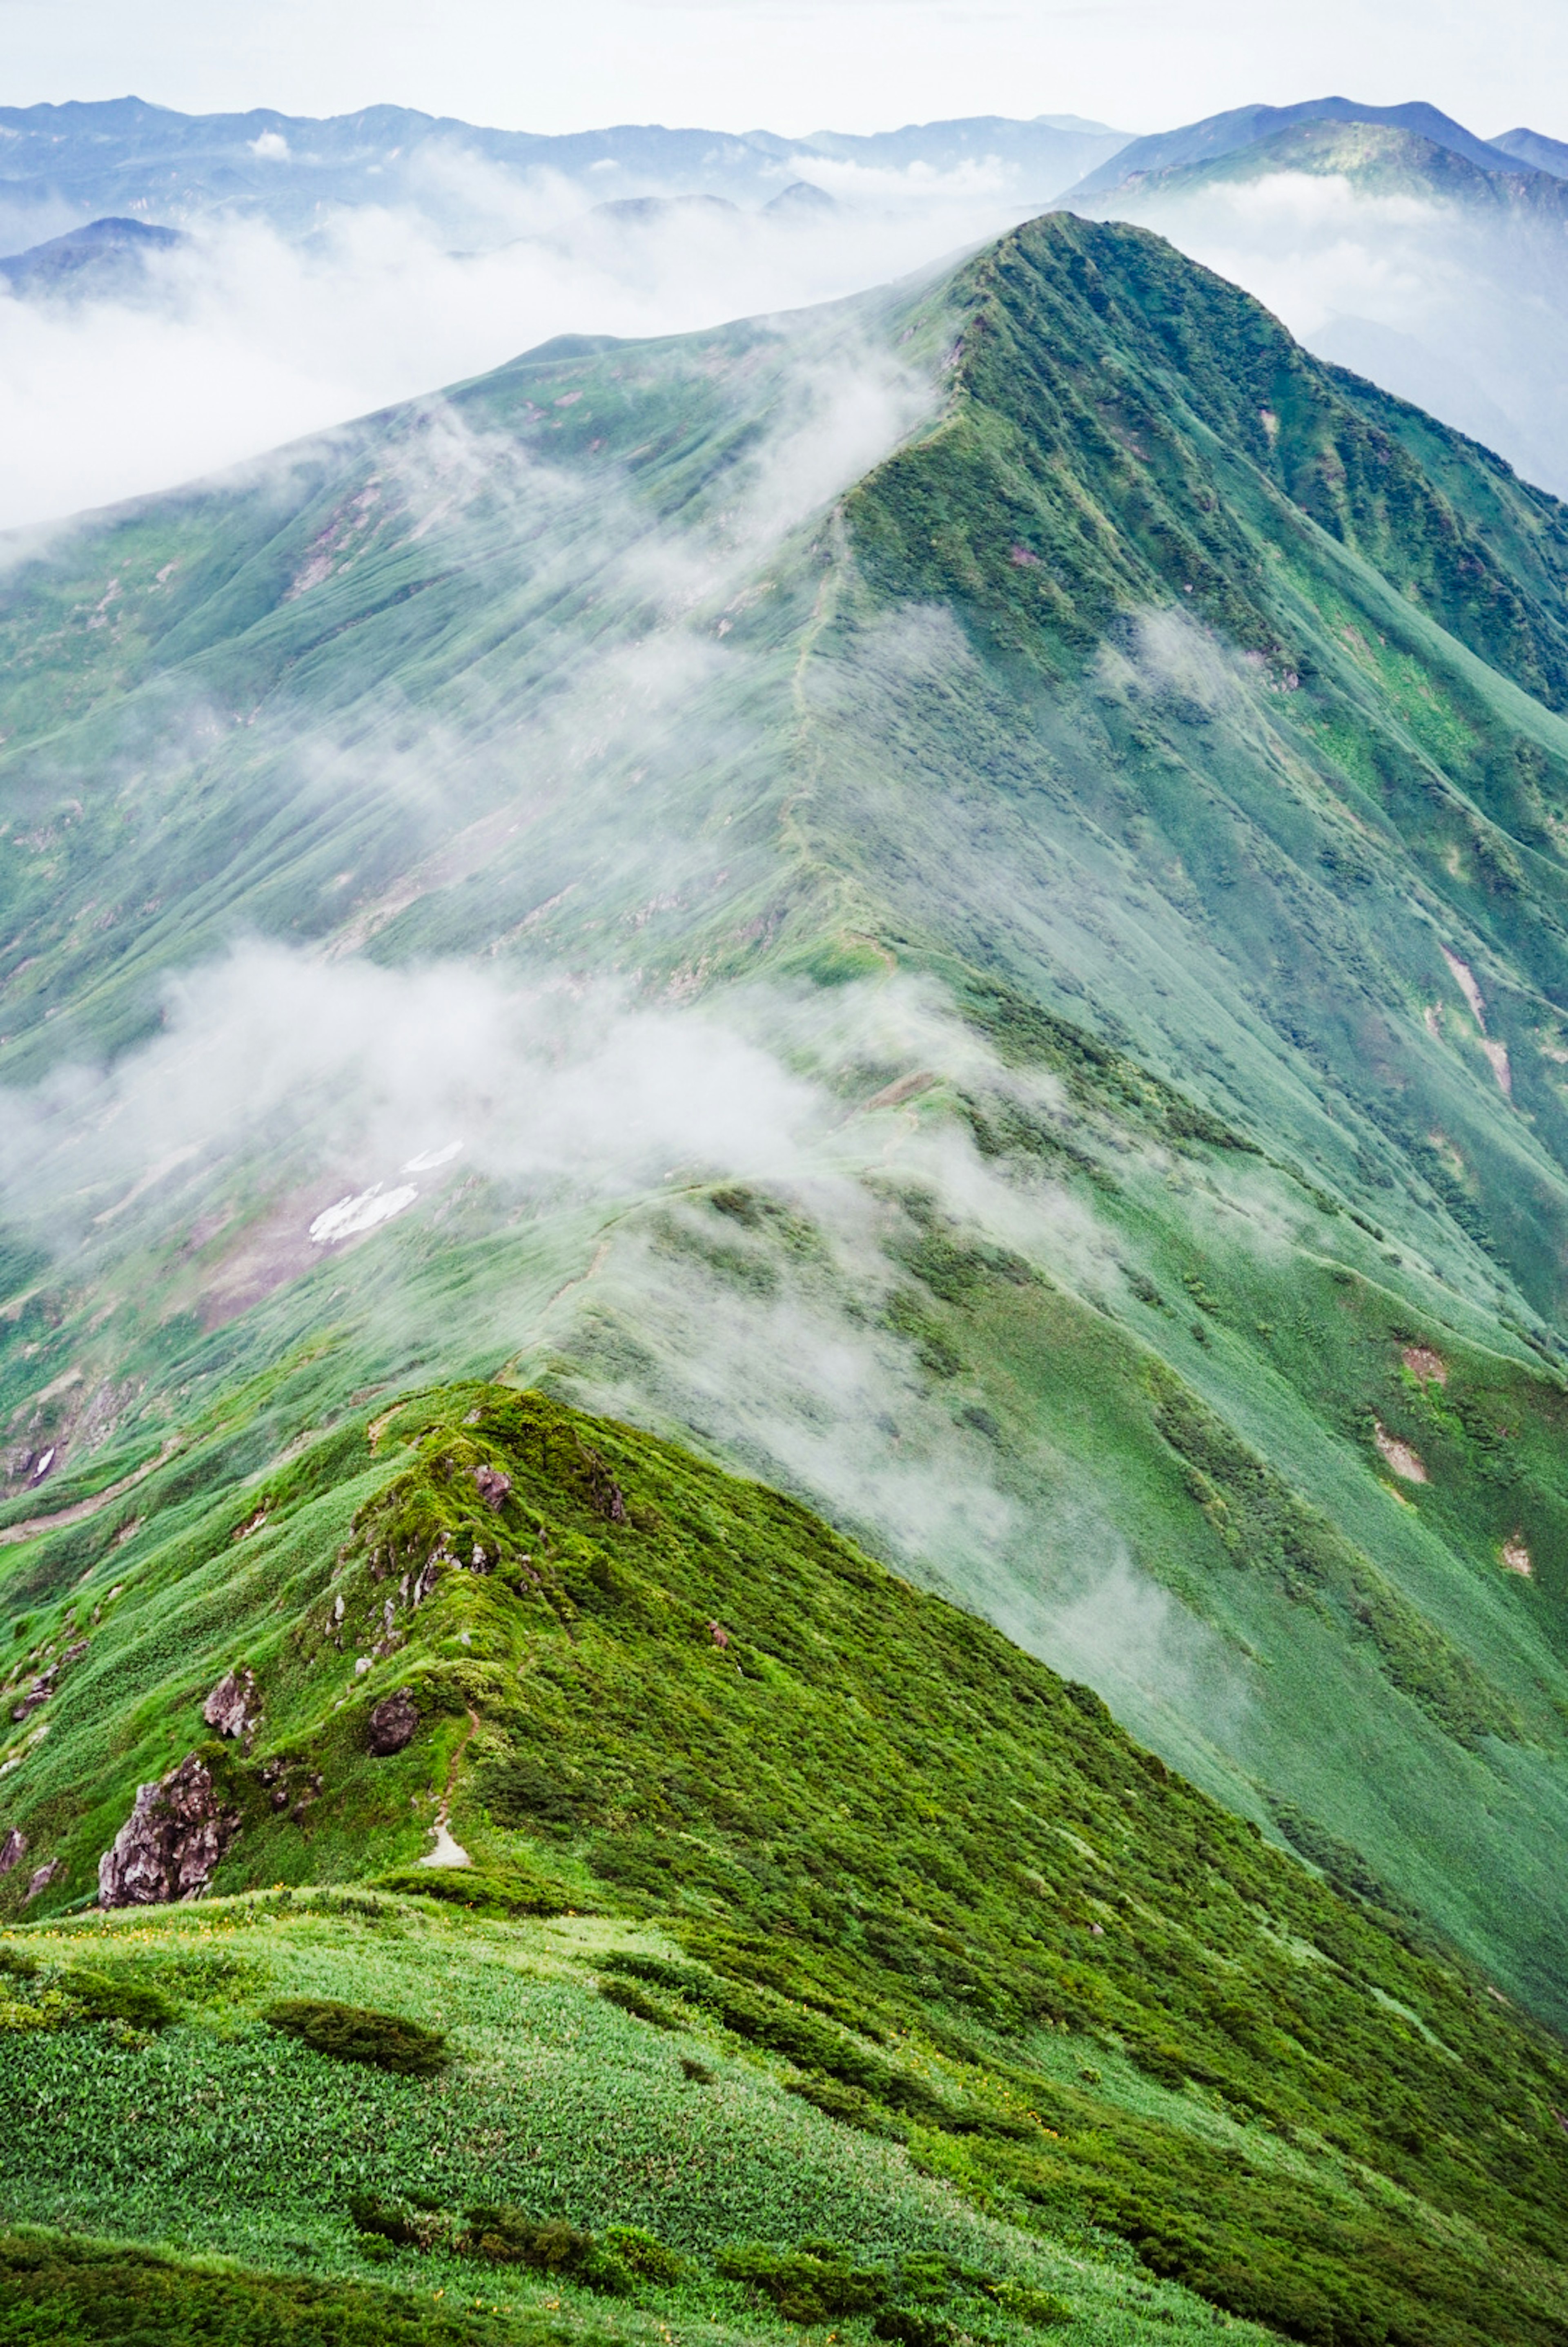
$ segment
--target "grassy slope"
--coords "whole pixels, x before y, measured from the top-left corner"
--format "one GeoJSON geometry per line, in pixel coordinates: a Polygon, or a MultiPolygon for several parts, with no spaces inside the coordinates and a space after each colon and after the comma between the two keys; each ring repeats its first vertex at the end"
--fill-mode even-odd
{"type": "Polygon", "coordinates": [[[932,2250],[1062,2294],[1109,2341],[1167,2318],[1107,2253],[1107,2234],[1134,2242],[1146,2268],[1298,2337],[1326,2342],[1553,2342],[1562,2293],[1563,2058],[1460,1964],[1377,1905],[1336,1893],[1131,1744],[1088,1690],[1069,1686],[983,1624],[896,1580],[789,1500],[539,1396],[478,1385],[428,1396],[330,1438],[278,1484],[254,1568],[237,1575],[228,1521],[260,1493],[230,1491],[222,1515],[153,1548],[97,1634],[113,1655],[55,1726],[53,1839],[66,1855],[99,1847],[139,1777],[199,1741],[200,1645],[257,1669],[267,1713],[253,1751],[202,1745],[245,1823],[216,1887],[255,1895],[190,1914],[44,1924],[15,1942],[46,1968],[14,1989],[4,2088],[7,2213],[351,2276],[364,2261],[343,2209],[350,2190],[523,2202],[535,2216],[644,2226],[697,2263],[685,2310],[718,2321],[745,2305],[709,2269],[726,2240],[830,2237],[863,2258],[932,2250]],[[345,2070],[258,2030],[256,2014],[280,1992],[343,1996],[451,2031],[463,2063],[436,2085],[345,2070]],[[182,2024],[141,2050],[25,2022],[71,1964],[163,1987],[182,2024]],[[423,1725],[402,1755],[366,1754],[368,1709],[395,1685],[410,1688],[423,1725]],[[440,1795],[474,1866],[437,1877],[411,1870],[440,1795]],[[290,1895],[287,1884],[372,1877],[395,1887],[382,1904],[290,1895]],[[143,1741],[131,1750],[101,1707],[106,1669],[139,1705],[143,1741]],[[432,1553],[468,1558],[479,1543],[491,1570],[447,1563],[417,1611],[401,1592],[432,1553]],[[694,2102],[678,2054],[718,2068],[718,2098],[694,2102]],[[435,1888],[481,1906],[479,1920],[407,1904],[435,1888]],[[474,1487],[480,1464],[513,1479],[499,1514],[474,1487]],[[558,1925],[504,1924],[505,1909],[577,1911],[558,1925]],[[615,1977],[628,2013],[584,1993],[615,1977]]]}
{"type": "MultiPolygon", "coordinates": [[[[1543,2009],[1562,2012],[1564,1508],[1556,1325],[1565,1231],[1559,822],[1568,772],[1563,516],[1457,436],[1312,363],[1254,305],[1142,234],[1055,219],[1013,238],[940,290],[866,313],[921,363],[959,342],[942,421],[850,498],[847,530],[774,551],[755,597],[725,570],[696,632],[725,655],[652,719],[606,693],[602,664],[648,633],[647,553],[728,511],[762,423],[789,412],[789,351],[752,332],[528,362],[457,395],[483,463],[427,408],[379,420],[243,488],[194,493],[85,528],[6,590],[8,857],[6,1063],[15,1075],[146,1030],[157,971],[207,951],[237,922],[400,959],[461,948],[678,982],[903,967],[936,972],[1013,1076],[1061,1088],[1047,1115],[965,1077],[864,1120],[868,1153],[886,1155],[871,1261],[907,1383],[1020,1511],[1013,1542],[903,1552],[1052,1653],[1054,1601],[1080,1547],[1128,1551],[1219,1643],[1224,1679],[1156,1684],[1095,1664],[1123,1716],[1239,1809],[1349,1844],[1543,2009]],[[955,1126],[1034,1214],[1023,1280],[921,1198],[900,1152],[955,1126]],[[426,724],[451,729],[443,800],[382,786],[426,724]],[[1117,1267],[1092,1279],[1051,1226],[1064,1192],[1117,1267]],[[1396,1487],[1376,1449],[1374,1423],[1415,1445],[1431,1481],[1396,1487]],[[1474,968],[1488,1004],[1482,1039],[1440,950],[1474,968]],[[647,820],[631,857],[612,824],[635,774],[647,820]],[[1450,1384],[1422,1387],[1400,1363],[1414,1342],[1441,1353],[1450,1384]],[[1158,1361],[1223,1425],[1163,1405],[1158,1361]],[[600,749],[585,768],[565,754],[590,703],[600,749]],[[1515,1532],[1533,1559],[1527,1583],[1502,1561],[1515,1532]],[[1509,1049],[1512,1106],[1481,1047],[1509,1049]]],[[[698,1392],[614,1252],[582,1319],[554,1300],[597,1255],[591,1213],[514,1223],[515,1198],[476,1192],[437,1229],[414,1217],[223,1326],[239,1243],[275,1206],[260,1183],[229,1231],[192,1249],[183,1223],[69,1274],[18,1259],[5,1329],[4,1405],[45,1439],[99,1382],[123,1400],[115,1448],[70,1465],[44,1504],[65,1504],[183,1443],[167,1479],[245,1475],[370,1387],[522,1358],[782,1473],[698,1392]]],[[[825,1283],[760,1209],[746,1232],[699,1193],[679,1258],[733,1311],[825,1283]]],[[[165,1491],[156,1476],[80,1525],[15,1553],[6,1595],[24,1613],[51,1602],[165,1491]]],[[[30,1820],[54,1794],[46,1738],[13,1780],[15,1815],[30,1820]]],[[[911,1071],[901,1061],[846,1084],[847,1110],[911,1071]]]]}

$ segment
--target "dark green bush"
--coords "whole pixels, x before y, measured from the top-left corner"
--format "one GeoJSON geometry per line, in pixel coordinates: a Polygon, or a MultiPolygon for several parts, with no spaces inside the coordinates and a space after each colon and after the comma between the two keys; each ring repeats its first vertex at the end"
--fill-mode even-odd
{"type": "Polygon", "coordinates": [[[440,2306],[373,2285],[323,2283],[242,2271],[213,2271],[148,2252],[32,2232],[0,2236],[0,2335],[17,2347],[495,2347],[514,2336],[478,2315],[447,2314],[440,2306]]]}
{"type": "Polygon", "coordinates": [[[487,1917],[503,1918],[556,1915],[577,1902],[563,1887],[520,1867],[492,1872],[473,1868],[423,1868],[399,1869],[377,1878],[374,1887],[400,1896],[432,1898],[487,1917]]]}
{"type": "Polygon", "coordinates": [[[679,2030],[686,2025],[682,2016],[632,1981],[611,1980],[601,1984],[599,1993],[606,2001],[654,2025],[667,2030],[679,2030]]]}
{"type": "MultiPolygon", "coordinates": [[[[461,2245],[473,2254],[497,2263],[511,2263],[609,2293],[626,2293],[634,2286],[635,2269],[612,2247],[560,2218],[536,2220],[514,2205],[479,2205],[467,2210],[468,2233],[461,2245]]],[[[650,2243],[654,2251],[664,2254],[657,2243],[650,2243]]]]}
{"type": "Polygon", "coordinates": [[[679,2279],[684,2270],[684,2261],[656,2238],[632,2226],[607,2227],[604,2239],[605,2248],[639,2280],[655,2282],[672,2283],[679,2279]]]}
{"type": "Polygon", "coordinates": [[[875,2132],[882,2124],[880,2112],[871,2097],[860,2088],[847,2086],[835,2079],[811,2075],[790,2082],[786,2091],[801,2098],[826,2115],[845,2124],[863,2127],[875,2132]]]}
{"type": "Polygon", "coordinates": [[[1074,2311],[1065,2301],[1037,2287],[1015,2279],[1010,2279],[993,2286],[991,2292],[999,2305],[1016,2319],[1033,2327],[1044,2328],[1074,2321],[1074,2311]]]}
{"type": "Polygon", "coordinates": [[[372,2193],[356,2192],[349,2197],[348,2208],[357,2232],[363,2237],[377,2239],[394,2246],[407,2246],[426,2251],[447,2241],[453,2229],[453,2219],[443,2211],[441,2203],[423,2195],[409,2195],[400,2200],[372,2193]]]}
{"type": "Polygon", "coordinates": [[[901,2304],[881,2308],[873,2317],[872,2329],[877,2339],[896,2342],[898,2347],[946,2347],[955,2337],[953,2326],[946,2318],[925,2308],[901,2304]]]}
{"type": "Polygon", "coordinates": [[[465,2212],[470,2231],[469,2247],[476,2253],[498,2262],[520,2263],[541,2272],[572,2274],[581,2270],[591,2258],[596,2246],[592,2233],[576,2229],[561,2218],[537,2221],[513,2205],[477,2205],[465,2212]]]}
{"type": "Polygon", "coordinates": [[[714,1986],[711,1974],[690,1964],[684,1964],[636,1952],[611,1952],[601,1960],[602,1971],[628,1976],[679,1994],[701,2000],[714,1986]]]}
{"type": "Polygon", "coordinates": [[[37,1959],[28,1951],[10,1945],[0,1945],[0,1974],[23,1979],[36,1978],[39,1969],[37,1959]]]}
{"type": "Polygon", "coordinates": [[[403,2017],[326,2000],[290,1999],[272,2004],[263,2016],[271,2026],[298,2037],[314,2050],[336,2059],[363,2064],[403,2075],[428,2077],[444,2067],[448,2059],[443,2036],[403,2017]]]}
{"type": "Polygon", "coordinates": [[[742,2283],[771,2302],[786,2320],[803,2324],[872,2312],[886,2305],[891,2294],[891,2278],[884,2269],[850,2265],[848,2251],[832,2243],[813,2241],[784,2253],[760,2244],[731,2244],[719,2251],[714,2262],[720,2276],[742,2283]]]}
{"type": "Polygon", "coordinates": [[[153,1985],[125,1976],[111,1976],[83,1969],[71,1969],[61,1977],[60,1985],[89,2019],[122,2022],[137,2030],[157,2032],[177,2018],[174,2005],[153,1985]]]}

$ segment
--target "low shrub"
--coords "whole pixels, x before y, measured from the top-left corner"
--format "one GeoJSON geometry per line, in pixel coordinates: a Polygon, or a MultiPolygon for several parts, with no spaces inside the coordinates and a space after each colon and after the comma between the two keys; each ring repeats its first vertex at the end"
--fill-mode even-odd
{"type": "Polygon", "coordinates": [[[847,2086],[833,2078],[809,2075],[790,2082],[785,2091],[805,2101],[832,2119],[874,2132],[882,2130],[887,2125],[878,2106],[862,2089],[847,2086]]]}
{"type": "Polygon", "coordinates": [[[719,2274],[767,2298],[788,2321],[804,2324],[873,2312],[887,2305],[891,2294],[891,2276],[882,2268],[850,2266],[848,2252],[835,2244],[813,2241],[784,2253],[762,2244],[733,2244],[720,2250],[714,2262],[719,2274]]]}
{"type": "Polygon", "coordinates": [[[656,2238],[632,2226],[616,2226],[606,2229],[604,2238],[605,2248],[639,2280],[651,2282],[672,2283],[679,2280],[684,2270],[684,2260],[656,2238]]]}
{"type": "Polygon", "coordinates": [[[948,2347],[956,2336],[952,2323],[942,2315],[922,2307],[897,2304],[881,2308],[873,2317],[872,2331],[877,2339],[896,2342],[898,2347],[948,2347]]]}
{"type": "Polygon", "coordinates": [[[137,2031],[156,2032],[168,2025],[177,2016],[175,2007],[155,1986],[125,1975],[109,1975],[85,1969],[71,1969],[61,1976],[59,1986],[84,2015],[91,2019],[119,2022],[137,2031]]]}
{"type": "Polygon", "coordinates": [[[992,2286],[989,2293],[1003,2309],[1020,2321],[1035,2328],[1047,2328],[1074,2320],[1074,2309],[1064,2301],[1036,2286],[1014,2278],[992,2286]]]}
{"type": "Polygon", "coordinates": [[[0,2237],[0,2303],[5,2306],[4,2334],[8,2342],[59,2342],[64,2347],[495,2347],[516,2337],[477,2312],[463,2313],[374,2285],[315,2281],[182,2263],[152,2252],[30,2231],[0,2237]]]}
{"type": "Polygon", "coordinates": [[[362,2064],[412,2076],[430,2076],[444,2067],[448,2059],[443,2036],[402,2016],[356,2007],[329,2000],[290,1999],[272,2004],[262,2016],[272,2027],[297,2037],[316,2051],[335,2059],[362,2064]]]}
{"type": "Polygon", "coordinates": [[[611,1952],[599,1961],[603,1972],[622,1974],[701,2002],[715,1986],[712,1974],[693,1965],[679,1963],[654,1955],[630,1952],[611,1952]]]}
{"type": "Polygon", "coordinates": [[[599,1990],[601,1997],[623,2010],[659,2028],[674,2031],[686,2027],[684,2018],[670,2007],[631,1981],[612,1980],[601,1983],[599,1990]]]}
{"type": "Polygon", "coordinates": [[[425,2252],[448,2241],[453,2230],[453,2219],[439,2206],[411,2196],[407,2200],[396,2200],[375,2194],[356,2192],[349,2197],[348,2208],[356,2230],[361,2236],[379,2239],[395,2247],[411,2247],[425,2252]]]}
{"type": "Polygon", "coordinates": [[[375,1879],[374,1888],[401,1896],[432,1898],[484,1916],[501,1918],[558,1915],[576,1903],[563,1887],[521,1869],[510,1868],[501,1873],[463,1867],[410,1868],[394,1870],[375,1879]]]}
{"type": "Polygon", "coordinates": [[[480,2205],[467,2210],[468,2231],[460,2245],[470,2253],[497,2263],[509,2263],[606,2292],[623,2293],[633,2288],[634,2270],[613,2249],[560,2218],[536,2220],[514,2205],[480,2205]]]}

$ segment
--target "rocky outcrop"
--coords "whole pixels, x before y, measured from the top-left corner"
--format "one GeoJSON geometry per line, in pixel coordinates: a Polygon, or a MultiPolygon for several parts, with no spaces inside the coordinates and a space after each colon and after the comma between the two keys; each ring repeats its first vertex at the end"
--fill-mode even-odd
{"type": "Polygon", "coordinates": [[[473,1469],[473,1480],[483,1499],[493,1512],[499,1512],[512,1490],[512,1480],[505,1474],[484,1463],[473,1469]]]}
{"type": "Polygon", "coordinates": [[[54,1859],[46,1861],[36,1870],[31,1878],[24,1903],[32,1901],[65,1872],[64,1860],[54,1859]]]}
{"type": "Polygon", "coordinates": [[[19,1829],[14,1827],[8,1830],[0,1848],[0,1877],[6,1875],[20,1862],[26,1853],[28,1847],[27,1838],[19,1829]]]}
{"type": "Polygon", "coordinates": [[[194,1752],[160,1781],[139,1786],[131,1815],[98,1863],[98,1905],[103,1908],[164,1903],[199,1897],[239,1827],[239,1812],[223,1807],[209,1770],[194,1752]]]}
{"type": "Polygon", "coordinates": [[[203,1717],[208,1726],[225,1737],[249,1739],[261,1716],[261,1696],[253,1673],[247,1667],[229,1671],[212,1687],[203,1706],[203,1717]]]}
{"type": "Polygon", "coordinates": [[[379,1703],[370,1714],[367,1740],[370,1752],[376,1757],[386,1757],[403,1749],[412,1739],[419,1725],[419,1714],[407,1689],[400,1689],[379,1703]]]}
{"type": "Polygon", "coordinates": [[[20,1722],[55,1694],[58,1674],[76,1661],[86,1652],[88,1642],[84,1638],[67,1647],[64,1653],[34,1678],[27,1691],[13,1708],[11,1716],[14,1721],[20,1722]]]}

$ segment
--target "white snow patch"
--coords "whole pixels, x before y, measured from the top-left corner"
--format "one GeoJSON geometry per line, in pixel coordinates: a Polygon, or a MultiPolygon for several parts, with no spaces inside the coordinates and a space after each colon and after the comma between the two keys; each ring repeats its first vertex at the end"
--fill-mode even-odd
{"type": "Polygon", "coordinates": [[[312,1243],[323,1246],[372,1228],[410,1206],[420,1196],[417,1186],[409,1183],[388,1191],[379,1183],[363,1193],[346,1196],[317,1215],[310,1225],[309,1235],[312,1243]]]}
{"type": "Polygon", "coordinates": [[[402,1170],[405,1173],[416,1173],[431,1171],[451,1162],[460,1153],[463,1144],[460,1139],[439,1148],[418,1153],[406,1162],[402,1170]]]}
{"type": "Polygon", "coordinates": [[[452,1837],[445,1822],[443,1819],[433,1826],[434,1843],[433,1849],[418,1861],[424,1867],[468,1867],[472,1862],[468,1853],[452,1837]]]}

